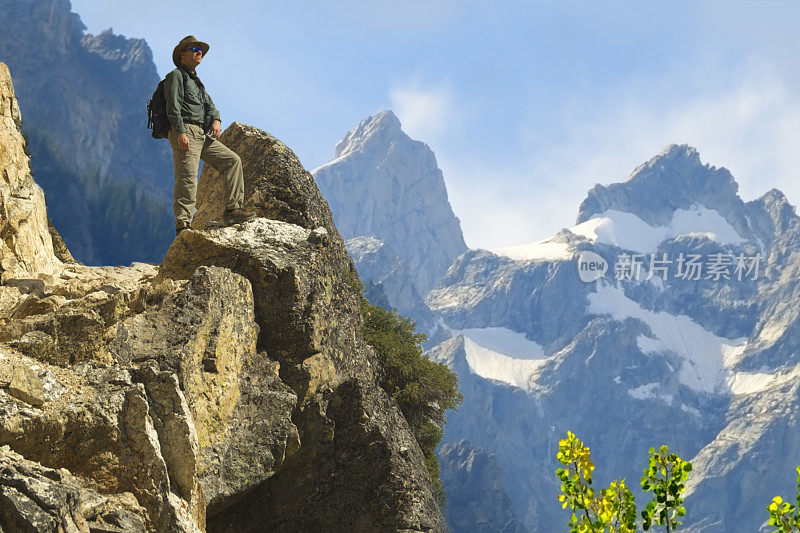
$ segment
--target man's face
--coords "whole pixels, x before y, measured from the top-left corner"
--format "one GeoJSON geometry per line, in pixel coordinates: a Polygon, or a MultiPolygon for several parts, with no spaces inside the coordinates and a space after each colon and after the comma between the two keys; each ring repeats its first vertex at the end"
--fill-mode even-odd
{"type": "Polygon", "coordinates": [[[181,62],[187,67],[191,69],[196,68],[200,63],[202,59],[203,55],[202,49],[196,46],[192,46],[183,50],[181,54],[181,62]]]}

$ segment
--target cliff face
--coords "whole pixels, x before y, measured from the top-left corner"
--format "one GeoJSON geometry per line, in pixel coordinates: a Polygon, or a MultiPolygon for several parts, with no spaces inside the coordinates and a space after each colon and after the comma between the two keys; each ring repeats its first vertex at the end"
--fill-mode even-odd
{"type": "Polygon", "coordinates": [[[27,277],[38,272],[50,273],[61,264],[55,256],[51,236],[49,232],[43,191],[34,183],[30,169],[26,142],[22,133],[20,113],[7,65],[0,63],[0,147],[0,282],[17,277],[27,277]]]}
{"type": "MultiPolygon", "coordinates": [[[[135,263],[129,267],[93,267],[55,262],[51,270],[28,269],[25,280],[0,286],[0,466],[0,524],[13,530],[78,531],[435,531],[445,530],[422,454],[396,403],[376,384],[381,366],[361,335],[357,275],[324,199],[293,153],[268,133],[235,123],[223,133],[223,141],[243,158],[247,207],[259,216],[254,221],[228,228],[184,231],[172,244],[161,266],[135,263]]],[[[208,167],[200,178],[201,207],[196,226],[215,219],[224,206],[216,173],[208,167]]]]}
{"type": "Polygon", "coordinates": [[[84,35],[84,27],[77,15],[71,12],[68,0],[6,0],[0,12],[0,60],[8,64],[14,77],[21,110],[25,118],[23,127],[29,141],[34,173],[50,204],[50,218],[78,259],[88,264],[129,264],[132,260],[157,261],[161,259],[172,238],[171,201],[172,177],[171,156],[167,142],[152,139],[145,127],[145,104],[159,81],[149,46],[141,39],[126,39],[107,30],[98,35],[84,35]]]}

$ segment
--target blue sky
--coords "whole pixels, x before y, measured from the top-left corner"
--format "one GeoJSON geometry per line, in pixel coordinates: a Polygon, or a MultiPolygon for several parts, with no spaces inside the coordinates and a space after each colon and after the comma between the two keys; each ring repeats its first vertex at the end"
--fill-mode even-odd
{"type": "Polygon", "coordinates": [[[190,33],[213,46],[198,71],[227,123],[236,119],[267,130],[290,146],[309,170],[331,159],[336,142],[362,119],[385,108],[395,110],[408,134],[431,145],[444,174],[452,205],[471,248],[509,246],[542,239],[574,223],[579,204],[594,184],[621,181],[638,165],[672,143],[695,145],[704,162],[729,168],[740,185],[740,196],[750,201],[773,187],[783,190],[795,205],[800,199],[800,98],[798,65],[800,1],[547,2],[450,0],[238,1],[169,2],[148,0],[72,0],[72,5],[92,34],[111,27],[116,33],[148,40],[161,76],[172,68],[170,52],[179,39],[190,33]]]}

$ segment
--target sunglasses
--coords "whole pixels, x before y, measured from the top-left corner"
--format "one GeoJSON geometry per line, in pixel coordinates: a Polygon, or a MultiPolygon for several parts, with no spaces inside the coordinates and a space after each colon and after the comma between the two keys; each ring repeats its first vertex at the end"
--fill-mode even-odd
{"type": "Polygon", "coordinates": [[[202,48],[195,46],[196,47],[191,47],[184,50],[185,51],[200,52],[202,55],[203,51],[202,48]]]}

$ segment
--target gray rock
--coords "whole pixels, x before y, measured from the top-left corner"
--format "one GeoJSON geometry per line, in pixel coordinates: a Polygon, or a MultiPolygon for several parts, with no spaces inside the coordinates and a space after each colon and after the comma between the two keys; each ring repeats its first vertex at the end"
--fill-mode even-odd
{"type": "Polygon", "coordinates": [[[258,328],[255,319],[252,288],[246,279],[224,268],[200,266],[184,289],[166,297],[159,306],[127,320],[118,328],[112,351],[120,362],[147,362],[134,376],[145,384],[156,415],[154,421],[162,439],[171,441],[163,455],[170,466],[170,476],[182,495],[193,493],[195,481],[201,483],[210,515],[218,513],[272,476],[283,460],[299,446],[297,430],[291,419],[297,396],[278,378],[266,353],[255,351],[258,328]]]}
{"type": "MultiPolygon", "coordinates": [[[[378,361],[361,336],[358,278],[332,217],[310,174],[304,170],[290,149],[265,132],[236,123],[223,132],[222,140],[242,157],[245,181],[245,207],[260,218],[233,227],[203,231],[184,231],[175,241],[162,262],[160,278],[189,279],[200,266],[217,266],[245,277],[252,285],[255,319],[260,329],[256,348],[280,364],[280,378],[298,397],[291,419],[297,427],[296,449],[286,440],[286,454],[272,453],[279,468],[244,499],[225,508],[209,509],[209,530],[241,531],[255,528],[322,529],[331,528],[354,529],[443,530],[445,525],[433,496],[433,489],[421,452],[397,406],[377,384],[378,361]],[[319,228],[325,228],[326,240],[312,237],[319,228]]],[[[198,221],[213,221],[225,206],[215,170],[205,168],[199,182],[206,199],[197,214],[198,221]]]]}
{"type": "Polygon", "coordinates": [[[5,280],[5,285],[18,288],[24,294],[32,294],[40,298],[44,297],[43,296],[45,286],[43,281],[39,279],[24,279],[13,278],[5,280]]]}
{"type": "MultiPolygon", "coordinates": [[[[202,499],[197,491],[181,502],[170,497],[170,473],[163,455],[176,457],[169,445],[184,451],[186,447],[160,424],[161,436],[153,423],[155,414],[149,403],[158,404],[158,397],[150,399],[143,384],[126,382],[117,370],[85,364],[71,370],[47,366],[49,389],[59,388],[59,394],[38,409],[33,410],[0,390],[0,446],[8,445],[27,459],[52,468],[64,469],[89,481],[88,487],[105,494],[131,493],[146,512],[145,521],[149,530],[177,530],[195,531],[198,527],[180,525],[203,523],[205,509],[197,506],[202,499]],[[185,518],[185,509],[194,509],[194,517],[185,518]]],[[[30,364],[29,360],[19,358],[16,364],[30,364]]],[[[176,469],[175,477],[180,479],[180,471],[176,469]]]]}
{"type": "Polygon", "coordinates": [[[42,331],[34,330],[23,334],[18,340],[12,341],[9,344],[27,356],[39,360],[46,361],[54,359],[56,350],[54,338],[42,331]]]}
{"type": "Polygon", "coordinates": [[[145,512],[130,493],[102,495],[88,487],[67,471],[48,468],[31,461],[3,446],[0,450],[0,522],[7,531],[62,531],[66,533],[89,533],[97,531],[123,531],[131,533],[145,533],[145,512]]]}
{"type": "Polygon", "coordinates": [[[136,373],[136,379],[144,384],[152,411],[151,418],[156,429],[165,464],[169,473],[172,488],[186,501],[197,501],[196,491],[199,448],[198,439],[193,418],[176,376],[170,372],[159,372],[151,366],[145,366],[136,373]]]}

